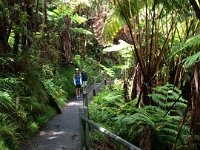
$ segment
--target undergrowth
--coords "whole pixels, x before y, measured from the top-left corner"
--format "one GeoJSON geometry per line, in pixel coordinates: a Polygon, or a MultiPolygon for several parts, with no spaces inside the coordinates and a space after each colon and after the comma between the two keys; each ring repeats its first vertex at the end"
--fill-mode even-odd
{"type": "MultiPolygon", "coordinates": [[[[122,96],[123,91],[120,85],[115,85],[112,91],[107,87],[100,93],[94,97],[89,106],[90,114],[90,118],[96,122],[100,125],[108,129],[123,138],[143,149],[149,148],[156,150],[166,150],[171,149],[175,141],[176,137],[178,133],[179,125],[183,116],[183,111],[185,110],[187,102],[179,96],[181,92],[174,86],[170,84],[166,84],[166,85],[155,87],[153,94],[149,95],[152,99],[154,105],[141,107],[142,108],[136,108],[137,99],[125,102],[122,96]]],[[[189,127],[184,123],[183,128],[177,143],[176,142],[176,146],[183,149],[188,142],[189,132],[189,127]]],[[[104,141],[102,140],[99,141],[102,145],[104,141]]]]}
{"type": "Polygon", "coordinates": [[[20,74],[16,74],[11,76],[1,76],[0,79],[0,150],[6,150],[10,149],[12,150],[16,150],[20,149],[20,141],[24,139],[31,138],[40,128],[42,126],[47,123],[49,119],[56,115],[56,111],[49,103],[49,95],[51,95],[54,99],[60,108],[62,108],[67,99],[74,94],[74,88],[72,84],[72,80],[74,69],[74,67],[69,67],[65,68],[61,67],[44,66],[41,73],[40,70],[33,70],[25,72],[20,72],[20,74]],[[53,72],[55,68],[56,72],[53,72]]]}

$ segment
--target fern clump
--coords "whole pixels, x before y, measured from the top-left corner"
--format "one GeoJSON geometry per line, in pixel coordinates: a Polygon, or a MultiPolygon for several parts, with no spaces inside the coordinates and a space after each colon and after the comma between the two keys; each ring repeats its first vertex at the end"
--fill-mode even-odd
{"type": "MultiPolygon", "coordinates": [[[[152,99],[154,106],[145,106],[141,108],[136,108],[136,100],[125,102],[122,96],[123,91],[119,84],[118,84],[117,88],[115,84],[113,92],[112,92],[107,88],[101,93],[94,98],[89,107],[90,111],[90,116],[94,121],[99,123],[123,138],[140,147],[144,149],[150,148],[156,150],[165,150],[171,149],[176,139],[177,133],[178,135],[179,125],[182,119],[182,113],[168,113],[168,111],[173,112],[173,111],[178,112],[177,111],[181,112],[186,106],[187,101],[180,97],[181,91],[176,87],[170,84],[167,84],[163,86],[159,86],[154,88],[154,94],[149,95],[152,99]]],[[[189,128],[187,125],[183,125],[182,131],[176,145],[178,148],[182,145],[187,144],[187,135],[189,135],[189,128]]]]}
{"type": "Polygon", "coordinates": [[[153,102],[153,103],[159,107],[161,107],[166,110],[169,109],[181,109],[186,107],[188,102],[181,97],[180,98],[181,92],[178,88],[171,84],[168,83],[162,86],[158,86],[154,88],[153,87],[154,92],[153,94],[149,94],[149,98],[150,96],[153,102]]]}

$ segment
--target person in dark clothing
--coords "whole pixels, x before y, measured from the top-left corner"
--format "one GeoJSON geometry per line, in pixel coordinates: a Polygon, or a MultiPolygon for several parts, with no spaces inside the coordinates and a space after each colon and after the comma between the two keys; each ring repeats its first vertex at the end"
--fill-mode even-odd
{"type": "Polygon", "coordinates": [[[77,98],[80,98],[80,91],[82,83],[82,77],[80,73],[78,68],[76,68],[76,71],[74,75],[74,84],[76,88],[76,94],[77,98]]]}
{"type": "Polygon", "coordinates": [[[82,79],[82,86],[84,90],[87,85],[87,73],[86,73],[84,68],[83,68],[81,73],[82,79]]]}

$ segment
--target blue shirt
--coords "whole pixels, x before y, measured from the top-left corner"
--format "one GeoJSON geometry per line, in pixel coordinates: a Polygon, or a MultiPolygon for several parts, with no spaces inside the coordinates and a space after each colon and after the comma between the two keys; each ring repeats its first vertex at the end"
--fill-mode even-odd
{"type": "Polygon", "coordinates": [[[81,71],[82,81],[87,81],[87,73],[86,72],[82,72],[81,71]]]}
{"type": "Polygon", "coordinates": [[[77,75],[75,73],[74,78],[74,84],[77,85],[82,85],[82,79],[81,74],[77,75]]]}

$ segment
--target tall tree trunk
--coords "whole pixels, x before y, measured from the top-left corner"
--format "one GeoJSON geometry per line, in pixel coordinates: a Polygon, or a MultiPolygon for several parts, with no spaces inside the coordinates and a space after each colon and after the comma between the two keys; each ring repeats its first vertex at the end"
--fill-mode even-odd
{"type": "Polygon", "coordinates": [[[191,4],[195,12],[198,19],[200,19],[200,8],[197,2],[195,1],[197,0],[190,0],[190,4],[191,4]]]}
{"type": "Polygon", "coordinates": [[[7,17],[6,19],[6,14],[3,13],[5,12],[2,12],[4,16],[0,17],[0,53],[2,54],[6,54],[10,53],[12,49],[11,48],[9,44],[8,45],[8,40],[10,35],[12,26],[11,25],[8,21],[7,17]]]}
{"type": "Polygon", "coordinates": [[[46,8],[46,0],[42,0],[42,11],[43,15],[42,22],[42,32],[44,32],[45,34],[46,30],[47,17],[46,8]]]}
{"type": "Polygon", "coordinates": [[[20,34],[15,32],[14,41],[13,50],[13,54],[17,54],[18,52],[19,45],[20,39],[20,34]]]}
{"type": "Polygon", "coordinates": [[[70,27],[71,21],[70,17],[67,15],[65,17],[65,25],[66,25],[64,30],[61,34],[61,36],[63,43],[64,53],[65,51],[66,63],[68,64],[72,62],[73,54],[72,56],[71,47],[71,39],[69,31],[70,27]]]}
{"type": "Polygon", "coordinates": [[[135,67],[132,79],[131,90],[130,96],[132,100],[135,99],[138,93],[137,92],[137,84],[138,80],[137,79],[137,74],[139,65],[138,63],[136,67],[135,67]]]}
{"type": "Polygon", "coordinates": [[[200,61],[198,62],[196,62],[195,65],[194,75],[195,89],[195,97],[192,101],[192,116],[191,127],[191,131],[193,134],[194,135],[200,135],[200,86],[199,88],[200,84],[199,77],[200,77],[199,70],[200,61]]]}

